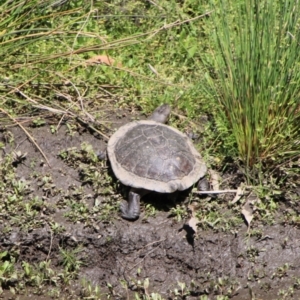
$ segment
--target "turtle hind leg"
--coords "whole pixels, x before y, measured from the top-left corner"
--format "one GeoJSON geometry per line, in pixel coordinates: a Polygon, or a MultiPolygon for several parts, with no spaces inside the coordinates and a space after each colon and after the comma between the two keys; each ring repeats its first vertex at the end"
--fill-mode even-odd
{"type": "Polygon", "coordinates": [[[131,188],[130,193],[129,191],[128,201],[125,201],[121,202],[120,209],[122,213],[122,215],[121,213],[122,218],[129,220],[135,220],[139,218],[140,212],[140,199],[149,192],[149,191],[142,189],[137,189],[131,188]]]}
{"type": "Polygon", "coordinates": [[[120,209],[122,213],[122,218],[129,220],[137,220],[140,214],[140,196],[139,194],[132,191],[130,191],[129,194],[128,201],[122,201],[120,207],[120,209]]]}

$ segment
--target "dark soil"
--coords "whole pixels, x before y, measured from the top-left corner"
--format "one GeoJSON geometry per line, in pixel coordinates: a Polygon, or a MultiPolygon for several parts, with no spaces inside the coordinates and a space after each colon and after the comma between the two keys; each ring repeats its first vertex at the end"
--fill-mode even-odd
{"type": "MultiPolygon", "coordinates": [[[[80,298],[80,282],[84,278],[101,287],[102,299],[107,299],[109,294],[111,299],[134,299],[134,293],[146,294],[158,293],[165,299],[200,299],[200,295],[208,295],[208,299],[217,299],[217,295],[226,295],[231,299],[300,299],[300,233],[299,229],[287,223],[283,224],[281,212],[277,215],[275,225],[265,225],[261,222],[254,222],[253,227],[260,232],[259,236],[248,236],[246,223],[242,222],[236,227],[228,230],[214,229],[200,229],[192,242],[186,238],[186,231],[182,229],[186,221],[177,222],[167,209],[159,210],[154,216],[146,217],[143,204],[141,218],[133,223],[121,219],[117,211],[104,220],[100,218],[101,213],[92,215],[84,220],[73,222],[63,215],[69,208],[59,205],[62,197],[75,187],[83,187],[85,193],[76,200],[87,202],[89,206],[93,207],[95,199],[99,197],[88,183],[83,185],[78,168],[67,165],[57,154],[73,146],[79,149],[82,142],[90,143],[99,152],[105,149],[105,142],[87,130],[75,131],[72,136],[67,131],[65,126],[61,127],[57,134],[52,134],[48,126],[37,128],[27,128],[47,157],[51,166],[49,167],[40,153],[20,128],[14,127],[9,129],[14,137],[14,142],[11,146],[7,144],[2,156],[15,150],[27,153],[26,160],[16,164],[16,171],[19,177],[31,182],[31,192],[28,197],[40,196],[47,205],[34,219],[42,221],[42,226],[34,226],[29,231],[15,226],[9,231],[1,234],[0,245],[2,250],[18,249],[19,253],[18,261],[38,262],[49,259],[58,271],[61,269],[59,247],[74,249],[79,245],[83,247],[78,257],[84,262],[79,271],[78,279],[74,280],[71,287],[63,292],[74,300],[76,295],[80,298]],[[33,176],[34,172],[42,176],[51,176],[54,189],[41,187],[37,178],[33,176]],[[49,226],[49,222],[56,222],[65,227],[65,232],[53,233],[49,226]],[[149,288],[145,290],[143,283],[148,277],[149,288]],[[185,283],[185,289],[181,292],[179,283],[185,283]],[[181,296],[175,295],[176,288],[181,296]]],[[[2,211],[0,227],[4,229],[5,219],[2,211]]],[[[45,296],[35,296],[34,299],[49,299],[45,296]]],[[[9,299],[8,292],[4,291],[4,299],[9,299]]],[[[17,299],[33,299],[26,296],[17,299]]],[[[115,200],[118,207],[120,197],[115,200]]],[[[120,123],[128,121],[124,117],[120,123]]]]}

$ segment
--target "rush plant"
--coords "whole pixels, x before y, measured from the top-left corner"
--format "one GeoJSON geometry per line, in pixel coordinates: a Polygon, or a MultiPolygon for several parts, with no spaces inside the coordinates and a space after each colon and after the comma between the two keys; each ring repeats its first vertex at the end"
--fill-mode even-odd
{"type": "Polygon", "coordinates": [[[212,17],[215,29],[211,34],[214,46],[208,60],[212,76],[208,76],[209,86],[211,92],[220,105],[220,115],[227,125],[235,140],[239,158],[243,161],[248,176],[258,166],[266,165],[270,168],[275,160],[278,165],[299,156],[300,152],[299,126],[300,116],[300,33],[299,26],[300,6],[299,1],[278,1],[260,0],[238,1],[223,0],[214,6],[212,17]]]}

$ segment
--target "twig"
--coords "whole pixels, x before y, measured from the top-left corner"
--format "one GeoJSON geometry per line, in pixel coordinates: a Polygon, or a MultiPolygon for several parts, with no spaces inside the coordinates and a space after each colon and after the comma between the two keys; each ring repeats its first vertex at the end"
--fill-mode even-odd
{"type": "MultiPolygon", "coordinates": [[[[65,97],[70,103],[71,101],[72,106],[74,105],[80,108],[87,117],[93,122],[95,121],[95,118],[85,110],[83,102],[83,97],[80,93],[75,84],[71,81],[69,81],[71,85],[72,85],[78,96],[78,99],[80,103],[80,105],[77,105],[75,101],[74,103],[71,98],[72,97],[65,97]]],[[[66,78],[59,74],[57,74],[58,76],[62,78],[66,81],[66,78]]],[[[69,110],[71,108],[70,106],[69,110]]]]}
{"type": "Polygon", "coordinates": [[[77,121],[81,122],[87,126],[91,129],[96,132],[100,135],[106,140],[108,141],[109,139],[109,137],[100,131],[98,130],[93,126],[89,124],[80,118],[78,117],[76,117],[77,121]]]}
{"type": "Polygon", "coordinates": [[[175,22],[168,24],[165,25],[158,29],[154,31],[153,32],[147,39],[147,40],[153,38],[153,36],[154,36],[161,31],[167,29],[177,26],[194,21],[195,20],[199,19],[211,14],[213,11],[211,10],[199,16],[197,16],[193,18],[182,21],[176,20],[175,22]]]}
{"type": "Polygon", "coordinates": [[[149,2],[153,5],[154,5],[160,9],[161,10],[163,10],[163,8],[153,1],[149,0],[147,1],[149,2]]]}
{"type": "Polygon", "coordinates": [[[162,242],[167,239],[165,238],[149,243],[143,247],[145,248],[149,246],[157,243],[162,242]]]}
{"type": "Polygon", "coordinates": [[[46,260],[47,262],[49,259],[52,248],[53,242],[53,232],[51,228],[50,229],[50,236],[51,234],[50,241],[50,245],[46,260]]]}
{"type": "Polygon", "coordinates": [[[215,190],[209,191],[193,191],[193,193],[198,194],[214,194],[229,193],[235,193],[239,190],[233,190],[227,189],[229,190],[221,190],[213,191],[215,190]]]}
{"type": "Polygon", "coordinates": [[[146,257],[156,250],[162,245],[160,244],[157,246],[146,254],[145,254],[143,258],[132,267],[127,271],[129,272],[145,260],[146,257]]]}
{"type": "MultiPolygon", "coordinates": [[[[188,117],[178,113],[172,111],[171,114],[179,118],[179,120],[183,119],[187,120],[185,119],[188,119],[188,117]]],[[[188,120],[189,123],[195,126],[201,126],[201,125],[194,122],[190,120],[188,120]]]]}
{"type": "Polygon", "coordinates": [[[4,109],[0,108],[1,111],[5,114],[14,122],[24,131],[27,136],[35,146],[40,152],[46,161],[49,167],[51,168],[51,166],[48,159],[47,158],[45,154],[39,146],[35,141],[34,139],[26,129],[15,119],[7,112],[4,109]]]}
{"type": "Polygon", "coordinates": [[[98,86],[98,89],[102,91],[107,94],[113,98],[116,98],[116,95],[113,94],[107,91],[107,90],[100,86],[98,86]]]}

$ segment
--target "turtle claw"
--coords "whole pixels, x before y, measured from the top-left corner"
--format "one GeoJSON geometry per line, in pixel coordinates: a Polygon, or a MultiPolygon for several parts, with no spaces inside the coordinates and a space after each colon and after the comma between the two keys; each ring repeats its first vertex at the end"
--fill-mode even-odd
{"type": "Polygon", "coordinates": [[[128,202],[126,201],[122,201],[120,205],[120,209],[122,213],[122,218],[127,219],[128,217],[127,218],[128,214],[128,202]]]}
{"type": "Polygon", "coordinates": [[[132,191],[129,192],[129,197],[128,202],[123,201],[120,205],[120,209],[122,213],[122,218],[129,220],[137,220],[140,214],[140,195],[132,191]]]}

